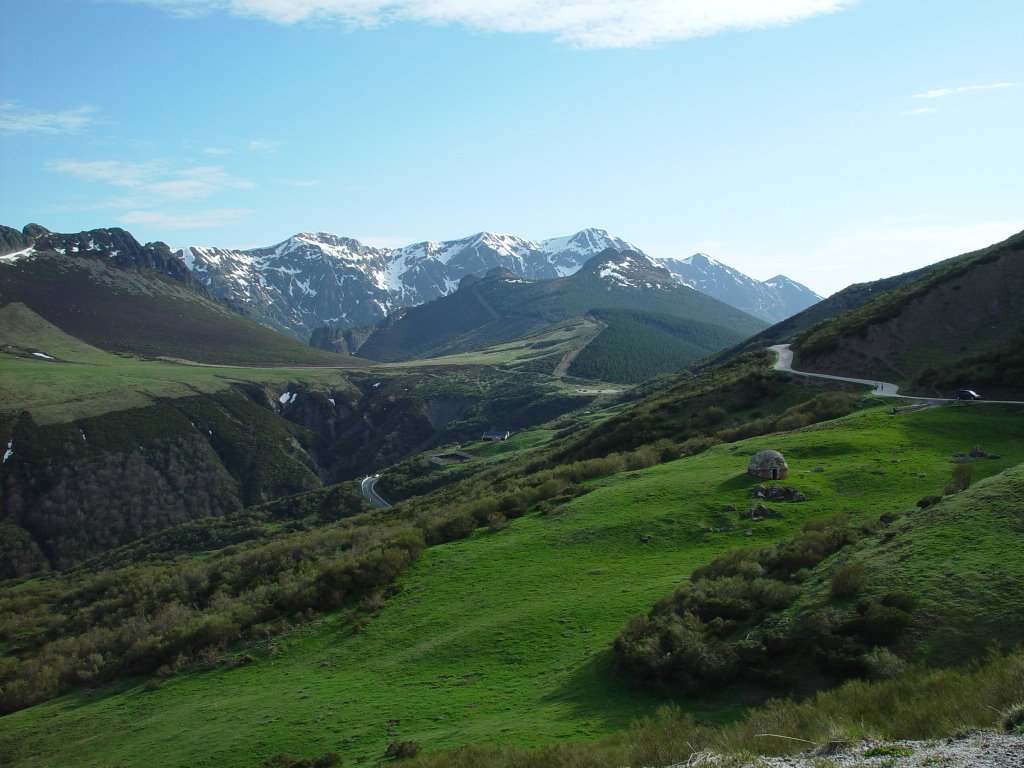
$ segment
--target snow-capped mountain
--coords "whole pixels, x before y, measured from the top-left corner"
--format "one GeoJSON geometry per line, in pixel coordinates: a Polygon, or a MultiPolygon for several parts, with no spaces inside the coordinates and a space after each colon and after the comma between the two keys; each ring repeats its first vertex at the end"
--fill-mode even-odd
{"type": "Polygon", "coordinates": [[[453,293],[392,316],[369,336],[357,352],[361,357],[382,361],[395,361],[438,356],[481,349],[527,336],[545,326],[597,311],[629,314],[631,323],[644,325],[643,317],[668,319],[668,325],[677,329],[685,327],[718,350],[765,328],[766,323],[674,280],[669,272],[639,252],[609,248],[591,258],[572,275],[545,280],[530,280],[504,268],[493,268],[482,278],[467,275],[453,293]]]}
{"type": "Polygon", "coordinates": [[[548,280],[572,275],[596,255],[610,249],[617,252],[635,252],[668,270],[672,278],[759,318],[775,323],[820,300],[812,291],[782,276],[761,283],[700,253],[685,260],[653,259],[631,244],[600,229],[586,229],[569,236],[533,241],[513,235],[482,232],[465,238],[439,242],[422,242],[394,249],[374,247],[329,233],[300,233],[272,247],[243,250],[193,246],[182,249],[181,258],[210,292],[244,307],[255,316],[305,341],[315,328],[328,327],[345,329],[376,324],[397,311],[453,294],[464,276],[482,277],[497,267],[528,280],[548,280]]]}
{"type": "Polygon", "coordinates": [[[698,253],[685,259],[653,259],[656,263],[668,269],[675,279],[715,298],[771,323],[776,323],[818,302],[823,299],[808,288],[784,276],[779,275],[766,281],[759,281],[702,253],[698,253]]]}
{"type": "Polygon", "coordinates": [[[233,250],[196,246],[185,247],[179,254],[195,275],[213,294],[247,307],[251,312],[305,340],[315,328],[326,326],[345,328],[377,323],[396,310],[425,303],[454,292],[463,276],[482,276],[497,267],[527,279],[551,279],[575,273],[589,258],[611,247],[617,251],[638,249],[600,229],[587,229],[573,235],[541,241],[529,241],[516,236],[484,232],[459,240],[419,243],[395,249],[376,248],[329,233],[302,233],[272,247],[247,250],[233,250]]]}

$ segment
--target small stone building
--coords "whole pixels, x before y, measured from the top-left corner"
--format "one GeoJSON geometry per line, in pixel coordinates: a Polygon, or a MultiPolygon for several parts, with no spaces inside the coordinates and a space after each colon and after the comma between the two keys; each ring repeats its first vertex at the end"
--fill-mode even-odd
{"type": "Polygon", "coordinates": [[[775,480],[787,478],[789,468],[782,453],[776,450],[763,450],[756,453],[751,457],[748,467],[748,475],[775,480]]]}

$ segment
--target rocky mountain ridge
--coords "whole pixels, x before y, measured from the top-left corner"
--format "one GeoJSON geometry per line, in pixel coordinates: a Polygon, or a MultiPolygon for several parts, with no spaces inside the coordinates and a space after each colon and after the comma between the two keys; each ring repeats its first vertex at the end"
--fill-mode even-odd
{"type": "MultiPolygon", "coordinates": [[[[213,296],[226,301],[256,319],[306,343],[318,328],[344,330],[380,324],[386,317],[454,293],[463,277],[481,277],[498,267],[527,280],[550,280],[573,275],[594,257],[607,250],[636,252],[668,271],[672,278],[767,322],[777,322],[820,300],[811,290],[781,275],[768,281],[758,281],[701,253],[683,260],[651,257],[635,246],[600,229],[585,229],[572,235],[533,241],[513,235],[482,232],[460,239],[436,242],[422,242],[398,248],[378,248],[333,233],[299,233],[273,246],[244,250],[192,245],[173,252],[163,243],[139,244],[124,229],[98,229],[72,235],[57,234],[32,223],[23,230],[0,227],[0,261],[9,263],[43,252],[104,257],[116,266],[147,267],[166,273],[179,281],[200,285],[213,296]]],[[[334,341],[324,348],[342,349],[334,341]]],[[[321,333],[317,346],[325,344],[321,333]]]]}
{"type": "Polygon", "coordinates": [[[245,306],[278,328],[305,339],[318,327],[347,328],[376,324],[399,310],[427,303],[455,292],[461,279],[469,275],[480,277],[499,267],[528,280],[549,280],[572,275],[597,254],[608,250],[637,252],[671,274],[674,279],[770,323],[786,317],[821,299],[814,292],[782,275],[762,283],[699,254],[687,260],[654,259],[635,246],[600,229],[589,228],[568,236],[533,241],[513,235],[482,232],[460,239],[437,242],[422,242],[394,249],[370,247],[353,239],[326,233],[301,233],[269,248],[237,250],[192,246],[180,250],[181,258],[212,293],[245,306]]]}
{"type": "Polygon", "coordinates": [[[673,279],[670,273],[641,252],[610,247],[596,255],[569,276],[545,280],[531,280],[501,266],[489,270],[482,279],[472,275],[462,279],[457,290],[434,301],[396,313],[383,322],[358,351],[361,357],[382,361],[395,361],[477,350],[525,336],[552,324],[600,310],[622,310],[643,313],[656,313],[716,330],[711,335],[723,343],[710,343],[703,354],[728,346],[764,327],[764,322],[673,279]]]}
{"type": "Polygon", "coordinates": [[[778,275],[766,281],[759,281],[702,253],[698,253],[685,259],[660,259],[656,261],[670,272],[676,280],[755,316],[774,324],[820,301],[823,298],[801,284],[783,275],[778,275]]]}

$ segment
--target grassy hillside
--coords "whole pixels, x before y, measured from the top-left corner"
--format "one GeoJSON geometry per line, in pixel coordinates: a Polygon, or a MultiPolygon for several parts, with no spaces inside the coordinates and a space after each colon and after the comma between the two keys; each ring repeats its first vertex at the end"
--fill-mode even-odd
{"type": "Polygon", "coordinates": [[[160,272],[146,268],[132,269],[96,258],[52,254],[0,266],[0,301],[5,305],[18,302],[63,331],[105,351],[148,357],[162,356],[218,364],[276,366],[301,365],[351,365],[348,358],[312,348],[255,323],[190,286],[160,272]]]}
{"type": "MultiPolygon", "coordinates": [[[[79,763],[249,766],[279,751],[306,757],[336,750],[348,760],[381,758],[389,741],[412,738],[428,749],[471,743],[539,744],[557,739],[597,737],[622,727],[666,701],[665,694],[640,693],[611,673],[610,643],[631,615],[644,610],[697,567],[732,548],[765,545],[792,536],[805,522],[842,513],[854,521],[876,520],[882,512],[908,513],[922,496],[938,493],[951,480],[951,456],[977,443],[1001,457],[975,462],[978,481],[1024,462],[1024,413],[1010,406],[935,409],[897,416],[877,408],[812,428],[713,447],[699,455],[590,482],[588,494],[545,505],[495,530],[480,529],[469,538],[435,546],[400,580],[397,595],[365,603],[358,614],[330,613],[288,636],[244,650],[253,663],[180,673],[153,685],[128,681],[62,698],[4,717],[0,751],[12,765],[79,763]],[[756,449],[783,449],[793,472],[786,484],[799,488],[808,500],[784,505],[781,516],[754,523],[740,517],[751,502],[746,462],[756,449]]],[[[709,699],[677,699],[702,718],[730,718],[739,713],[738,699],[727,692],[709,699]]],[[[988,553],[968,557],[973,562],[1018,556],[1013,539],[986,535],[973,540],[988,553]]],[[[990,484],[978,483],[977,494],[991,493],[990,484]]]]}
{"type": "Polygon", "coordinates": [[[216,392],[241,381],[257,382],[272,387],[285,387],[290,380],[341,381],[343,376],[338,370],[297,368],[241,368],[200,366],[168,361],[147,360],[103,351],[68,334],[21,303],[0,306],[0,403],[5,411],[30,410],[38,423],[52,423],[96,416],[113,411],[150,405],[159,398],[216,392]],[[35,351],[47,357],[34,356],[35,351]]]}
{"type": "MultiPolygon", "coordinates": [[[[899,590],[916,596],[915,621],[901,651],[913,658],[941,665],[963,662],[994,642],[1011,649],[1024,641],[1024,548],[1024,531],[1019,508],[1024,496],[1024,466],[1019,465],[986,479],[927,508],[908,510],[894,521],[894,535],[880,533],[867,539],[850,551],[843,563],[862,568],[864,584],[858,595],[869,600],[899,590]]],[[[804,611],[823,599],[839,564],[825,571],[819,583],[810,585],[804,611]]],[[[983,458],[975,462],[976,471],[989,460],[983,458]]]]}
{"type": "MultiPolygon", "coordinates": [[[[884,514],[877,520],[851,524],[844,516],[808,524],[796,537],[775,546],[733,551],[698,570],[670,596],[658,601],[647,615],[634,617],[616,640],[615,651],[624,671],[640,684],[690,692],[718,689],[731,683],[801,690],[853,676],[880,679],[894,676],[910,661],[960,665],[994,644],[1009,649],[1024,643],[1024,558],[1017,555],[1024,543],[1024,531],[1014,518],[1024,485],[1024,464],[1013,467],[971,488],[966,487],[978,463],[956,464],[945,501],[938,495],[924,496],[913,512],[884,514]]],[[[770,517],[780,504],[768,501],[772,510],[758,513],[770,517]]]]}

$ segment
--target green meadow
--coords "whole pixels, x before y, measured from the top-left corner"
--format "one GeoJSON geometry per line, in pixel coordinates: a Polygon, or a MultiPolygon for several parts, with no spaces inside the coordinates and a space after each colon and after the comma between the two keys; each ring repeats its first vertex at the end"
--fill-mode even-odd
{"type": "MultiPolygon", "coordinates": [[[[400,581],[394,594],[365,602],[357,611],[322,616],[288,634],[235,652],[252,657],[252,663],[140,680],[71,694],[4,717],[0,729],[0,759],[16,766],[95,765],[252,766],[278,752],[308,757],[338,751],[347,763],[382,760],[389,741],[416,740],[428,751],[467,744],[539,745],[558,739],[592,739],[620,730],[669,701],[662,695],[634,690],[613,674],[610,644],[631,616],[648,610],[699,565],[736,546],[760,546],[791,536],[807,521],[842,513],[857,521],[914,510],[917,499],[941,492],[951,478],[951,455],[979,444],[1000,458],[975,460],[975,482],[1024,462],[1024,407],[986,405],[940,408],[893,416],[883,406],[798,431],[719,445],[696,456],[592,482],[592,491],[545,513],[534,511],[498,530],[481,529],[468,539],[432,547],[400,581]],[[777,505],[782,516],[757,523],[742,519],[754,480],[744,473],[750,455],[765,447],[784,451],[792,472],[785,484],[803,491],[807,501],[777,505]]],[[[734,720],[760,696],[757,691],[727,690],[711,698],[676,701],[703,722],[734,720]]],[[[988,563],[1021,556],[1017,537],[979,536],[988,563]]],[[[930,547],[949,546],[949,532],[932,540],[921,536],[922,558],[930,547]]],[[[944,565],[955,581],[960,559],[944,565]]]]}

